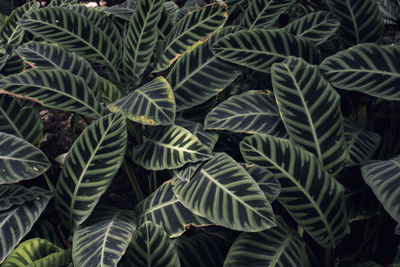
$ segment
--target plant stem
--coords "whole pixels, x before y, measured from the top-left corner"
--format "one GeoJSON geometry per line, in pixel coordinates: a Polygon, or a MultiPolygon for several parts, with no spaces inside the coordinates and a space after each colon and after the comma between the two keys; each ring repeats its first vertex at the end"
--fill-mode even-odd
{"type": "Polygon", "coordinates": [[[325,251],[325,262],[324,266],[327,267],[333,266],[332,265],[332,250],[330,248],[326,248],[325,251]]]}
{"type": "Polygon", "coordinates": [[[55,189],[48,176],[44,173],[43,172],[43,177],[44,177],[49,188],[51,192],[54,192],[55,189]]]}
{"type": "Polygon", "coordinates": [[[134,191],[136,197],[139,202],[145,198],[144,194],[141,189],[134,171],[129,168],[125,161],[123,161],[122,166],[123,164],[123,168],[131,184],[134,191]]]}

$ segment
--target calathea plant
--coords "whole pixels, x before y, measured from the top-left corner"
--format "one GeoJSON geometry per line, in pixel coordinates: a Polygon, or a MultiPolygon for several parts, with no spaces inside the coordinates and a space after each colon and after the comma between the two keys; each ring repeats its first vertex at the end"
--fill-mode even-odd
{"type": "Polygon", "coordinates": [[[371,112],[384,103],[399,100],[399,45],[383,44],[384,24],[375,0],[327,0],[316,4],[312,1],[242,0],[213,1],[191,0],[185,2],[157,0],[130,0],[112,7],[89,8],[72,0],[54,0],[45,8],[31,1],[13,11],[1,24],[0,91],[0,259],[2,266],[258,266],[377,266],[372,260],[390,265],[392,257],[380,258],[368,250],[371,239],[369,225],[379,216],[379,227],[389,221],[368,188],[368,184],[391,216],[398,221],[397,193],[398,157],[388,161],[391,154],[381,147],[377,153],[379,161],[370,162],[381,141],[385,144],[390,143],[372,130],[380,118],[371,112]],[[43,123],[39,113],[45,109],[66,111],[86,126],[65,153],[58,158],[60,168],[42,147],[43,123]],[[360,248],[353,251],[349,239],[362,237],[360,248]],[[61,171],[54,178],[48,170],[51,166],[61,171]],[[121,201],[109,201],[116,190],[121,201]],[[362,233],[353,232],[355,223],[362,233]],[[350,103],[350,113],[342,103],[350,103]]]}

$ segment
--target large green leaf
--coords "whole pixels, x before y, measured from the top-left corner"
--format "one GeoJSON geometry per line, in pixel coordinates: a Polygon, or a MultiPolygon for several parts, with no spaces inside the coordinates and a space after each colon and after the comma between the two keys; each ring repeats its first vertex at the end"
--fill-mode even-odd
{"type": "Polygon", "coordinates": [[[175,197],[170,180],[162,185],[148,197],[137,205],[136,209],[138,213],[139,217],[138,225],[142,224],[147,221],[150,221],[163,227],[164,229],[171,238],[180,236],[187,230],[189,226],[204,226],[213,224],[210,221],[193,213],[182,205],[180,201],[175,197]]]}
{"type": "Polygon", "coordinates": [[[155,170],[172,169],[181,167],[187,163],[200,161],[208,159],[211,157],[211,149],[201,143],[197,137],[184,128],[176,125],[172,125],[170,126],[160,126],[152,131],[148,139],[141,145],[134,147],[133,156],[133,160],[138,164],[147,169],[155,170]]]}
{"type": "Polygon", "coordinates": [[[0,132],[0,184],[6,184],[15,183],[19,181],[35,178],[45,172],[51,165],[44,153],[26,141],[10,134],[0,132]]]}
{"type": "Polygon", "coordinates": [[[220,130],[225,130],[233,132],[246,133],[273,134],[281,131],[282,127],[282,121],[273,95],[267,92],[261,91],[253,91],[253,90],[243,94],[234,96],[221,103],[208,114],[205,120],[205,129],[220,130]]]}
{"type": "Polygon", "coordinates": [[[136,122],[146,125],[150,125],[154,126],[159,125],[169,125],[173,123],[175,119],[175,110],[176,108],[174,96],[171,87],[166,79],[161,76],[138,88],[125,97],[107,106],[110,111],[115,112],[120,112],[129,119],[136,122]]]}
{"type": "Polygon", "coordinates": [[[85,83],[83,79],[68,72],[60,69],[51,69],[47,70],[35,69],[29,69],[27,71],[0,79],[0,93],[7,94],[36,102],[47,107],[68,111],[73,111],[85,115],[96,118],[100,117],[104,110],[95,98],[91,90],[85,83]]]}
{"type": "Polygon", "coordinates": [[[77,0],[51,0],[51,1],[48,6],[51,7],[63,7],[68,6],[74,4],[78,3],[77,2],[77,0]]]}
{"type": "Polygon", "coordinates": [[[216,156],[203,165],[188,182],[180,180],[174,180],[173,190],[177,197],[182,203],[186,207],[195,213],[200,215],[217,224],[228,228],[240,231],[260,231],[275,226],[275,220],[271,205],[253,178],[235,161],[231,157],[224,153],[217,153],[216,156]]]}
{"type": "Polygon", "coordinates": [[[6,63],[1,70],[1,75],[2,74],[5,76],[22,72],[25,68],[26,67],[24,63],[20,57],[19,57],[15,51],[13,51],[11,55],[8,56],[6,63]]]}
{"type": "Polygon", "coordinates": [[[300,266],[304,267],[309,266],[305,244],[296,231],[285,223],[282,218],[278,217],[278,226],[261,232],[251,233],[242,232],[232,245],[225,260],[224,267],[233,266],[237,267],[241,266],[245,267],[258,266],[276,267],[281,266],[300,266]]]}
{"type": "Polygon", "coordinates": [[[212,50],[216,56],[224,60],[250,68],[262,72],[269,72],[273,63],[282,61],[291,55],[294,56],[302,57],[312,64],[318,64],[320,60],[320,54],[317,48],[310,42],[304,39],[296,37],[283,29],[273,30],[267,30],[255,29],[253,30],[244,30],[230,34],[218,40],[213,46],[212,50]]]}
{"type": "Polygon", "coordinates": [[[39,115],[39,111],[34,108],[28,108],[21,105],[18,101],[11,97],[6,95],[0,95],[0,132],[3,132],[11,134],[23,139],[37,146],[41,143],[42,135],[43,126],[39,115]]]}
{"type": "Polygon", "coordinates": [[[400,156],[395,157],[390,160],[380,161],[375,161],[363,166],[361,169],[362,175],[366,183],[370,186],[372,190],[387,212],[400,224],[400,206],[399,204],[400,194],[399,190],[400,186],[400,156]]]}
{"type": "Polygon", "coordinates": [[[295,0],[253,0],[245,11],[241,24],[246,27],[250,29],[257,28],[267,29],[272,27],[275,23],[281,14],[287,11],[295,2],[295,0]]]}
{"type": "Polygon", "coordinates": [[[42,193],[48,192],[38,187],[32,187],[28,188],[15,184],[11,185],[0,185],[0,211],[5,211],[14,206],[23,204],[23,203],[34,200],[42,193]]]}
{"type": "Polygon", "coordinates": [[[326,41],[336,32],[340,25],[340,22],[327,12],[323,11],[316,11],[318,12],[313,12],[300,18],[293,21],[287,25],[284,29],[296,36],[306,39],[310,41],[316,45],[320,45],[326,41]]]}
{"type": "Polygon", "coordinates": [[[72,262],[71,253],[71,249],[65,250],[59,247],[44,239],[34,238],[23,242],[16,248],[13,251],[6,259],[2,265],[2,267],[9,267],[24,266],[37,267],[46,266],[59,267],[64,266],[72,262]]]}
{"type": "Polygon", "coordinates": [[[342,186],[324,170],[318,159],[311,153],[304,150],[287,140],[265,135],[257,135],[244,138],[239,147],[246,162],[252,163],[269,168],[281,184],[281,192],[278,198],[279,201],[296,221],[319,245],[326,247],[336,247],[349,231],[348,221],[346,215],[344,201],[344,190],[342,186]]]}
{"type": "Polygon", "coordinates": [[[188,48],[197,42],[206,39],[217,29],[223,26],[227,18],[226,7],[222,4],[217,2],[193,11],[184,16],[173,28],[170,33],[166,36],[161,45],[158,62],[154,72],[159,72],[164,70],[171,66],[188,48]]]}
{"type": "Polygon", "coordinates": [[[88,218],[100,197],[110,185],[123,160],[127,139],[126,123],[124,117],[120,114],[110,114],[103,117],[86,128],[84,131],[73,144],[66,157],[63,168],[60,174],[55,191],[55,203],[57,211],[61,219],[65,226],[72,230],[88,218]]]}
{"type": "Polygon", "coordinates": [[[58,44],[71,51],[75,52],[81,56],[85,57],[89,61],[108,65],[116,74],[116,66],[118,62],[119,52],[109,37],[98,27],[93,24],[89,19],[66,8],[48,7],[31,12],[22,19],[19,25],[23,28],[44,39],[58,44]]]}
{"type": "Polygon", "coordinates": [[[114,5],[110,7],[104,6],[102,6],[98,7],[98,9],[122,19],[129,21],[137,5],[137,1],[135,0],[128,0],[118,5],[114,5]]]}
{"type": "Polygon", "coordinates": [[[14,206],[7,210],[0,212],[0,265],[3,261],[20,242],[23,237],[29,232],[33,225],[45,208],[52,197],[52,193],[42,190],[44,191],[37,194],[35,200],[29,201],[21,205],[14,206]]]}
{"type": "Polygon", "coordinates": [[[162,10],[160,19],[157,26],[158,28],[158,40],[157,44],[160,45],[161,43],[165,38],[171,31],[173,27],[174,23],[173,22],[173,16],[172,18],[169,12],[173,12],[173,10],[178,6],[173,2],[168,2],[168,1],[164,3],[164,7],[162,10]]]}
{"type": "Polygon", "coordinates": [[[219,93],[235,80],[240,73],[239,69],[235,65],[223,61],[215,56],[211,51],[211,47],[217,38],[239,30],[239,27],[226,27],[216,32],[211,38],[204,42],[199,42],[181,56],[169,73],[167,78],[174,92],[177,105],[177,111],[187,109],[203,103],[219,93]]]}
{"type": "Polygon", "coordinates": [[[18,23],[24,15],[31,11],[39,8],[40,4],[36,2],[31,1],[16,9],[12,12],[10,16],[8,16],[4,24],[0,28],[0,43],[10,45],[18,45],[22,40],[24,36],[24,32],[18,23]]]}
{"type": "Polygon", "coordinates": [[[336,174],[343,168],[348,155],[343,129],[343,119],[340,108],[340,96],[323,77],[319,72],[316,66],[311,65],[299,58],[290,57],[283,62],[274,64],[272,68],[272,82],[278,106],[283,122],[292,141],[314,154],[321,162],[329,173],[336,174]]]}
{"type": "Polygon", "coordinates": [[[127,248],[134,232],[136,228],[135,221],[132,215],[133,211],[118,210],[113,208],[101,207],[96,209],[86,222],[75,231],[73,235],[73,246],[72,250],[73,256],[73,261],[75,266],[116,266],[127,248]]]}
{"type": "Polygon", "coordinates": [[[321,72],[324,76],[334,87],[345,90],[351,90],[360,92],[377,97],[389,100],[400,100],[400,90],[398,90],[398,86],[400,79],[400,71],[398,67],[400,63],[400,46],[396,44],[391,45],[361,44],[340,52],[325,59],[319,67],[321,72]]]}
{"type": "Polygon", "coordinates": [[[225,0],[224,2],[227,4],[228,8],[228,14],[231,15],[232,13],[236,8],[238,6],[243,2],[245,1],[241,0],[225,0]]]}
{"type": "Polygon", "coordinates": [[[342,43],[347,47],[362,43],[371,42],[376,42],[378,43],[382,41],[384,26],[383,18],[380,16],[376,0],[366,0],[362,1],[356,0],[328,0],[328,5],[331,12],[334,15],[339,19],[341,25],[340,25],[338,33],[342,43]]]}
{"type": "Polygon", "coordinates": [[[181,267],[177,251],[170,239],[168,237],[166,233],[161,227],[150,222],[146,222],[137,229],[132,238],[131,243],[126,253],[125,260],[126,266],[149,267],[147,266],[162,267],[181,267]]]}
{"type": "Polygon", "coordinates": [[[154,48],[155,48],[158,38],[158,30],[157,26],[163,9],[165,0],[139,0],[136,8],[130,20],[126,35],[124,46],[123,66],[125,79],[133,86],[140,82],[142,75],[145,71],[152,57],[154,48]]]}

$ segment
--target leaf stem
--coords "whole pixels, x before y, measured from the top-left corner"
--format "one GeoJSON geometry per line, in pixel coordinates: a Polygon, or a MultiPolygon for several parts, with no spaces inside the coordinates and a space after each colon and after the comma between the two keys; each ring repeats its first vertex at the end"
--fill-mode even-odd
{"type": "Polygon", "coordinates": [[[43,172],[43,176],[45,179],[50,191],[53,192],[54,192],[55,189],[48,176],[44,173],[43,172]]]}
{"type": "Polygon", "coordinates": [[[136,197],[138,201],[139,202],[145,198],[143,191],[141,189],[139,183],[138,185],[138,180],[133,170],[130,169],[125,160],[124,160],[122,164],[124,170],[131,184],[136,197]]]}

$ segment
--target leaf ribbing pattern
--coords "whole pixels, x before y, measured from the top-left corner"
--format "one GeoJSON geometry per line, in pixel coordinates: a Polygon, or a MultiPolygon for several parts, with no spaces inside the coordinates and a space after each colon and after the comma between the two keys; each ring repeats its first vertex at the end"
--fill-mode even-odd
{"type": "Polygon", "coordinates": [[[28,188],[15,184],[9,185],[0,185],[0,211],[4,211],[16,205],[20,205],[26,202],[35,200],[40,194],[48,192],[38,187],[32,187],[28,188]]]}
{"type": "Polygon", "coordinates": [[[98,9],[107,13],[123,19],[129,21],[137,5],[137,1],[135,0],[128,0],[118,5],[114,5],[110,7],[104,6],[102,6],[98,7],[98,9]]]}
{"type": "Polygon", "coordinates": [[[182,127],[186,129],[193,134],[198,137],[199,141],[211,149],[213,149],[218,139],[219,135],[214,131],[209,131],[205,130],[203,125],[199,123],[193,122],[188,120],[180,119],[175,120],[175,124],[182,127]]]}

